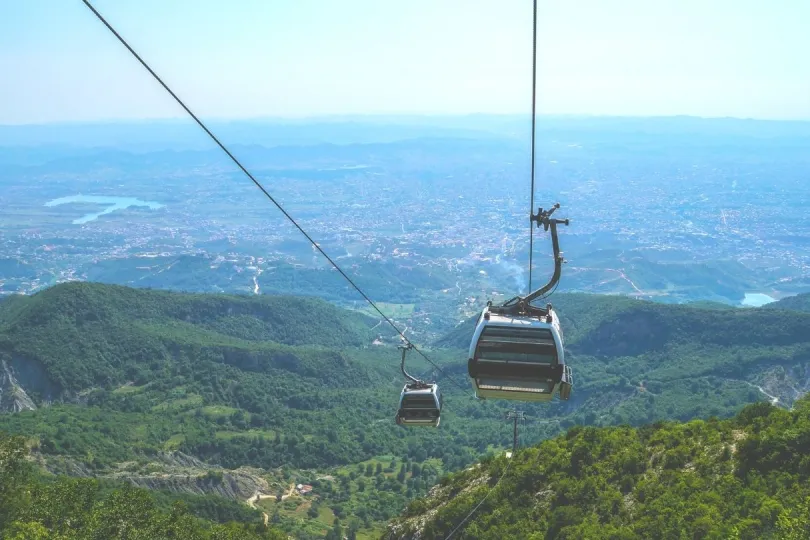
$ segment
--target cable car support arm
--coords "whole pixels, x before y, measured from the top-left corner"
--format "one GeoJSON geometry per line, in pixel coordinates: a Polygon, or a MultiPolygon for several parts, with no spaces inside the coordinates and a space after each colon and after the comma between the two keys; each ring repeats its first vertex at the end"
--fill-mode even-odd
{"type": "Polygon", "coordinates": [[[425,383],[409,374],[405,369],[405,362],[407,351],[414,347],[409,343],[397,346],[402,350],[401,365],[401,370],[404,376],[411,381],[412,381],[412,385],[419,387],[425,386],[425,383]]]}
{"type": "Polygon", "coordinates": [[[531,302],[545,294],[556,286],[561,276],[562,264],[565,262],[560,250],[557,229],[557,225],[569,226],[569,219],[557,219],[550,216],[560,207],[560,203],[556,203],[548,210],[539,207],[537,214],[532,214],[530,217],[531,222],[536,223],[538,228],[542,225],[545,231],[550,231],[551,235],[553,250],[553,254],[555,266],[553,275],[547,284],[523,297],[518,296],[511,299],[503,304],[502,308],[509,308],[514,307],[520,312],[528,312],[530,307],[531,302]]]}

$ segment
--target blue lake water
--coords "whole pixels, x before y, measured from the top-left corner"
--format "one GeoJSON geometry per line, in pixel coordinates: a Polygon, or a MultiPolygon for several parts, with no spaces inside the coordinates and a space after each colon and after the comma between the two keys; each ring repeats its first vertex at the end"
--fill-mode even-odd
{"type": "Polygon", "coordinates": [[[768,295],[760,293],[745,293],[745,297],[743,301],[742,300],[742,305],[752,307],[759,307],[766,304],[776,301],[776,300],[768,295]]]}
{"type": "Polygon", "coordinates": [[[142,201],[136,198],[128,197],[94,196],[90,195],[73,195],[52,200],[44,204],[49,207],[72,203],[90,203],[102,205],[109,205],[103,211],[87,214],[77,219],[73,220],[72,224],[83,224],[96,219],[100,216],[131,207],[147,207],[150,209],[159,209],[165,205],[149,201],[142,201]]]}

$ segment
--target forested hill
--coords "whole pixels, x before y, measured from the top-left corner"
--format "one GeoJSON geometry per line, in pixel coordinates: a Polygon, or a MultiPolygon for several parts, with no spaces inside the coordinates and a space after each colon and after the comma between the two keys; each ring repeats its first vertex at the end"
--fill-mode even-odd
{"type": "Polygon", "coordinates": [[[748,406],[732,420],[696,420],[686,423],[665,422],[639,428],[621,427],[607,428],[577,427],[556,438],[517,452],[511,460],[502,454],[445,479],[425,497],[412,502],[402,516],[391,523],[385,539],[445,538],[481,500],[485,500],[465,525],[455,534],[454,539],[499,540],[504,538],[549,539],[613,538],[626,540],[655,538],[810,539],[810,400],[805,397],[790,412],[764,403],[748,406]]]}
{"type": "MultiPolygon", "coordinates": [[[[310,298],[182,293],[75,282],[58,285],[31,296],[12,296],[0,304],[0,407],[17,411],[61,402],[77,406],[58,411],[53,407],[0,419],[0,428],[39,438],[44,453],[77,457],[105,470],[148,449],[179,450],[224,466],[334,466],[396,450],[400,432],[390,425],[401,382],[396,348],[370,345],[379,334],[391,339],[390,329],[371,318],[310,298]],[[96,419],[100,415],[115,422],[102,431],[96,419]]],[[[575,386],[571,401],[525,407],[530,416],[546,420],[532,435],[535,441],[573,425],[640,424],[657,420],[732,415],[744,404],[775,397],[787,407],[810,386],[810,313],[768,309],[724,310],[701,306],[665,305],[613,296],[558,294],[553,300],[563,319],[569,362],[574,370],[575,386]]],[[[469,402],[469,395],[440,373],[435,373],[449,400],[441,431],[410,432],[409,456],[442,458],[451,469],[475,458],[474,450],[494,443],[491,426],[498,423],[508,402],[469,402]]],[[[450,348],[429,355],[467,389],[466,352],[450,348]]],[[[472,320],[443,341],[444,345],[468,346],[472,320]]],[[[414,357],[414,368],[427,368],[414,357]]]]}
{"type": "Polygon", "coordinates": [[[274,528],[264,526],[257,513],[246,510],[224,518],[225,525],[194,516],[185,502],[176,500],[173,504],[161,504],[161,500],[149,491],[126,485],[112,489],[96,480],[45,477],[39,474],[27,459],[28,449],[23,437],[8,437],[0,431],[0,538],[11,540],[86,540],[127,538],[133,540],[172,539],[197,540],[286,540],[289,536],[274,528]]]}
{"type": "MultiPolygon", "coordinates": [[[[618,407],[625,420],[635,424],[640,420],[653,421],[656,407],[665,406],[669,417],[685,420],[695,416],[724,415],[722,403],[742,385],[789,406],[795,399],[810,389],[810,312],[770,308],[716,309],[709,305],[682,305],[662,304],[623,297],[579,294],[558,294],[553,297],[555,308],[561,316],[566,346],[567,362],[573,367],[575,378],[574,407],[588,397],[601,398],[600,403],[618,407]],[[632,396],[617,397],[615,392],[623,387],[638,389],[632,396]]],[[[437,342],[435,346],[459,351],[465,358],[476,321],[473,317],[437,342]]],[[[593,423],[593,419],[582,417],[580,423],[593,423]]],[[[800,299],[785,304],[795,306],[800,299]]]]}
{"type": "Polygon", "coordinates": [[[266,296],[253,297],[211,294],[191,294],[88,283],[72,282],[58,285],[31,296],[12,296],[0,305],[0,359],[15,367],[27,387],[44,397],[58,399],[92,387],[109,387],[127,382],[138,384],[150,378],[148,373],[163,370],[170,358],[180,356],[193,358],[201,348],[206,348],[226,363],[256,369],[262,366],[316,376],[321,363],[342,365],[345,374],[335,383],[350,377],[362,377],[361,370],[351,367],[333,351],[344,347],[369,345],[375,335],[387,333],[385,328],[370,331],[377,321],[361,314],[343,310],[321,300],[300,297],[266,296]]]}
{"type": "MultiPolygon", "coordinates": [[[[77,282],[58,285],[32,296],[10,296],[0,306],[0,430],[28,437],[51,469],[79,471],[83,474],[116,475],[131,460],[153,461],[159,453],[180,451],[213,466],[276,468],[282,466],[310,468],[346,465],[407,448],[406,454],[421,461],[442,453],[449,468],[474,461],[477,450],[493,442],[483,418],[474,435],[459,421],[442,432],[425,430],[415,433],[398,428],[393,420],[402,383],[399,354],[389,328],[363,314],[341,309],[320,300],[290,297],[191,294],[77,282]],[[63,467],[61,457],[72,460],[63,467]]],[[[425,372],[426,364],[414,358],[412,365],[417,372],[425,372]]],[[[437,354],[433,360],[448,366],[448,355],[437,354]]],[[[485,414],[499,421],[497,406],[485,414]]]]}
{"type": "MultiPolygon", "coordinates": [[[[0,303],[0,431],[23,436],[37,462],[53,473],[129,482],[156,490],[222,495],[238,505],[257,493],[288,493],[290,483],[313,484],[317,497],[274,505],[265,503],[290,533],[310,524],[311,532],[332,526],[335,516],[355,516],[366,533],[400,512],[407,500],[424,493],[444,472],[464,469],[489,450],[510,444],[512,432],[502,419],[513,403],[499,400],[475,401],[466,372],[466,351],[455,348],[422,348],[444,372],[435,371],[413,354],[408,367],[440,383],[445,398],[440,429],[404,429],[393,422],[403,381],[394,336],[380,321],[310,298],[176,293],[88,283],[66,283],[28,297],[12,296],[0,303]]],[[[776,397],[788,408],[810,385],[810,313],[773,309],[728,310],[702,306],[675,306],[593,295],[558,295],[553,298],[563,317],[575,385],[571,401],[524,405],[532,425],[521,434],[528,443],[550,438],[575,425],[636,425],[663,420],[732,416],[746,404],[776,397]]]]}
{"type": "Polygon", "coordinates": [[[333,347],[365,345],[370,341],[371,329],[378,321],[359,313],[345,310],[314,297],[263,295],[254,296],[219,294],[194,294],[74,281],[53,286],[30,296],[14,295],[7,298],[0,311],[0,328],[27,325],[43,326],[56,320],[69,318],[77,325],[96,321],[115,322],[125,318],[131,322],[147,320],[161,323],[171,319],[182,319],[189,323],[233,337],[250,340],[268,340],[291,345],[318,345],[333,347]]]}
{"type": "MultiPolygon", "coordinates": [[[[785,313],[785,311],[810,313],[810,294],[789,297],[759,308],[734,308],[721,304],[705,302],[689,304],[666,304],[620,296],[573,293],[558,293],[551,298],[554,308],[560,316],[565,335],[566,347],[574,353],[595,354],[609,350],[632,353],[639,349],[662,348],[674,342],[690,340],[694,343],[704,345],[736,343],[743,346],[770,343],[777,345],[796,339],[801,333],[801,329],[810,319],[800,313],[785,313]]],[[[477,314],[434,343],[437,347],[467,349],[478,318],[477,314]]]]}
{"type": "Polygon", "coordinates": [[[763,308],[770,309],[790,310],[799,311],[810,312],[810,293],[806,293],[787,297],[775,302],[764,305],[763,308]]]}

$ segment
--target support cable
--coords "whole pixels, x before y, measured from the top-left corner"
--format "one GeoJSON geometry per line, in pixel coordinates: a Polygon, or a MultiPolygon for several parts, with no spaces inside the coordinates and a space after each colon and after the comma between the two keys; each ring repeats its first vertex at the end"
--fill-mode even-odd
{"type": "Polygon", "coordinates": [[[536,57],[537,35],[537,0],[533,1],[533,36],[532,59],[532,100],[531,109],[532,113],[531,124],[531,182],[530,205],[530,235],[529,258],[529,291],[532,290],[533,247],[533,235],[534,225],[532,216],[534,215],[535,176],[536,132],[536,57]]]}
{"type": "Polygon", "coordinates": [[[468,390],[448,375],[445,371],[411,343],[388,316],[383,313],[377,306],[311,237],[244,166],[172,90],[168,86],[128,43],[93,6],[89,0],[81,0],[91,11],[157,81],[227,155],[238,167],[285,216],[370,305],[399,335],[406,343],[411,345],[416,352],[443,374],[449,380],[463,391],[468,390]]]}

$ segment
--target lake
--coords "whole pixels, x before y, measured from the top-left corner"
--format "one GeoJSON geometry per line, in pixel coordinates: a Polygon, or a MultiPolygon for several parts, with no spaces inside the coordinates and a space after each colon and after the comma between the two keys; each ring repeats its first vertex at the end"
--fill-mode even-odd
{"type": "Polygon", "coordinates": [[[89,203],[103,205],[108,205],[105,209],[99,212],[87,214],[77,219],[73,220],[72,224],[83,224],[96,219],[100,216],[131,207],[147,207],[150,209],[159,209],[165,205],[149,201],[142,201],[136,198],[128,197],[95,196],[89,195],[74,195],[55,199],[45,203],[46,208],[71,203],[89,203]]]}
{"type": "Polygon", "coordinates": [[[744,301],[743,299],[742,304],[743,306],[754,307],[759,307],[772,302],[775,302],[776,300],[768,295],[760,293],[745,293],[744,301]]]}

